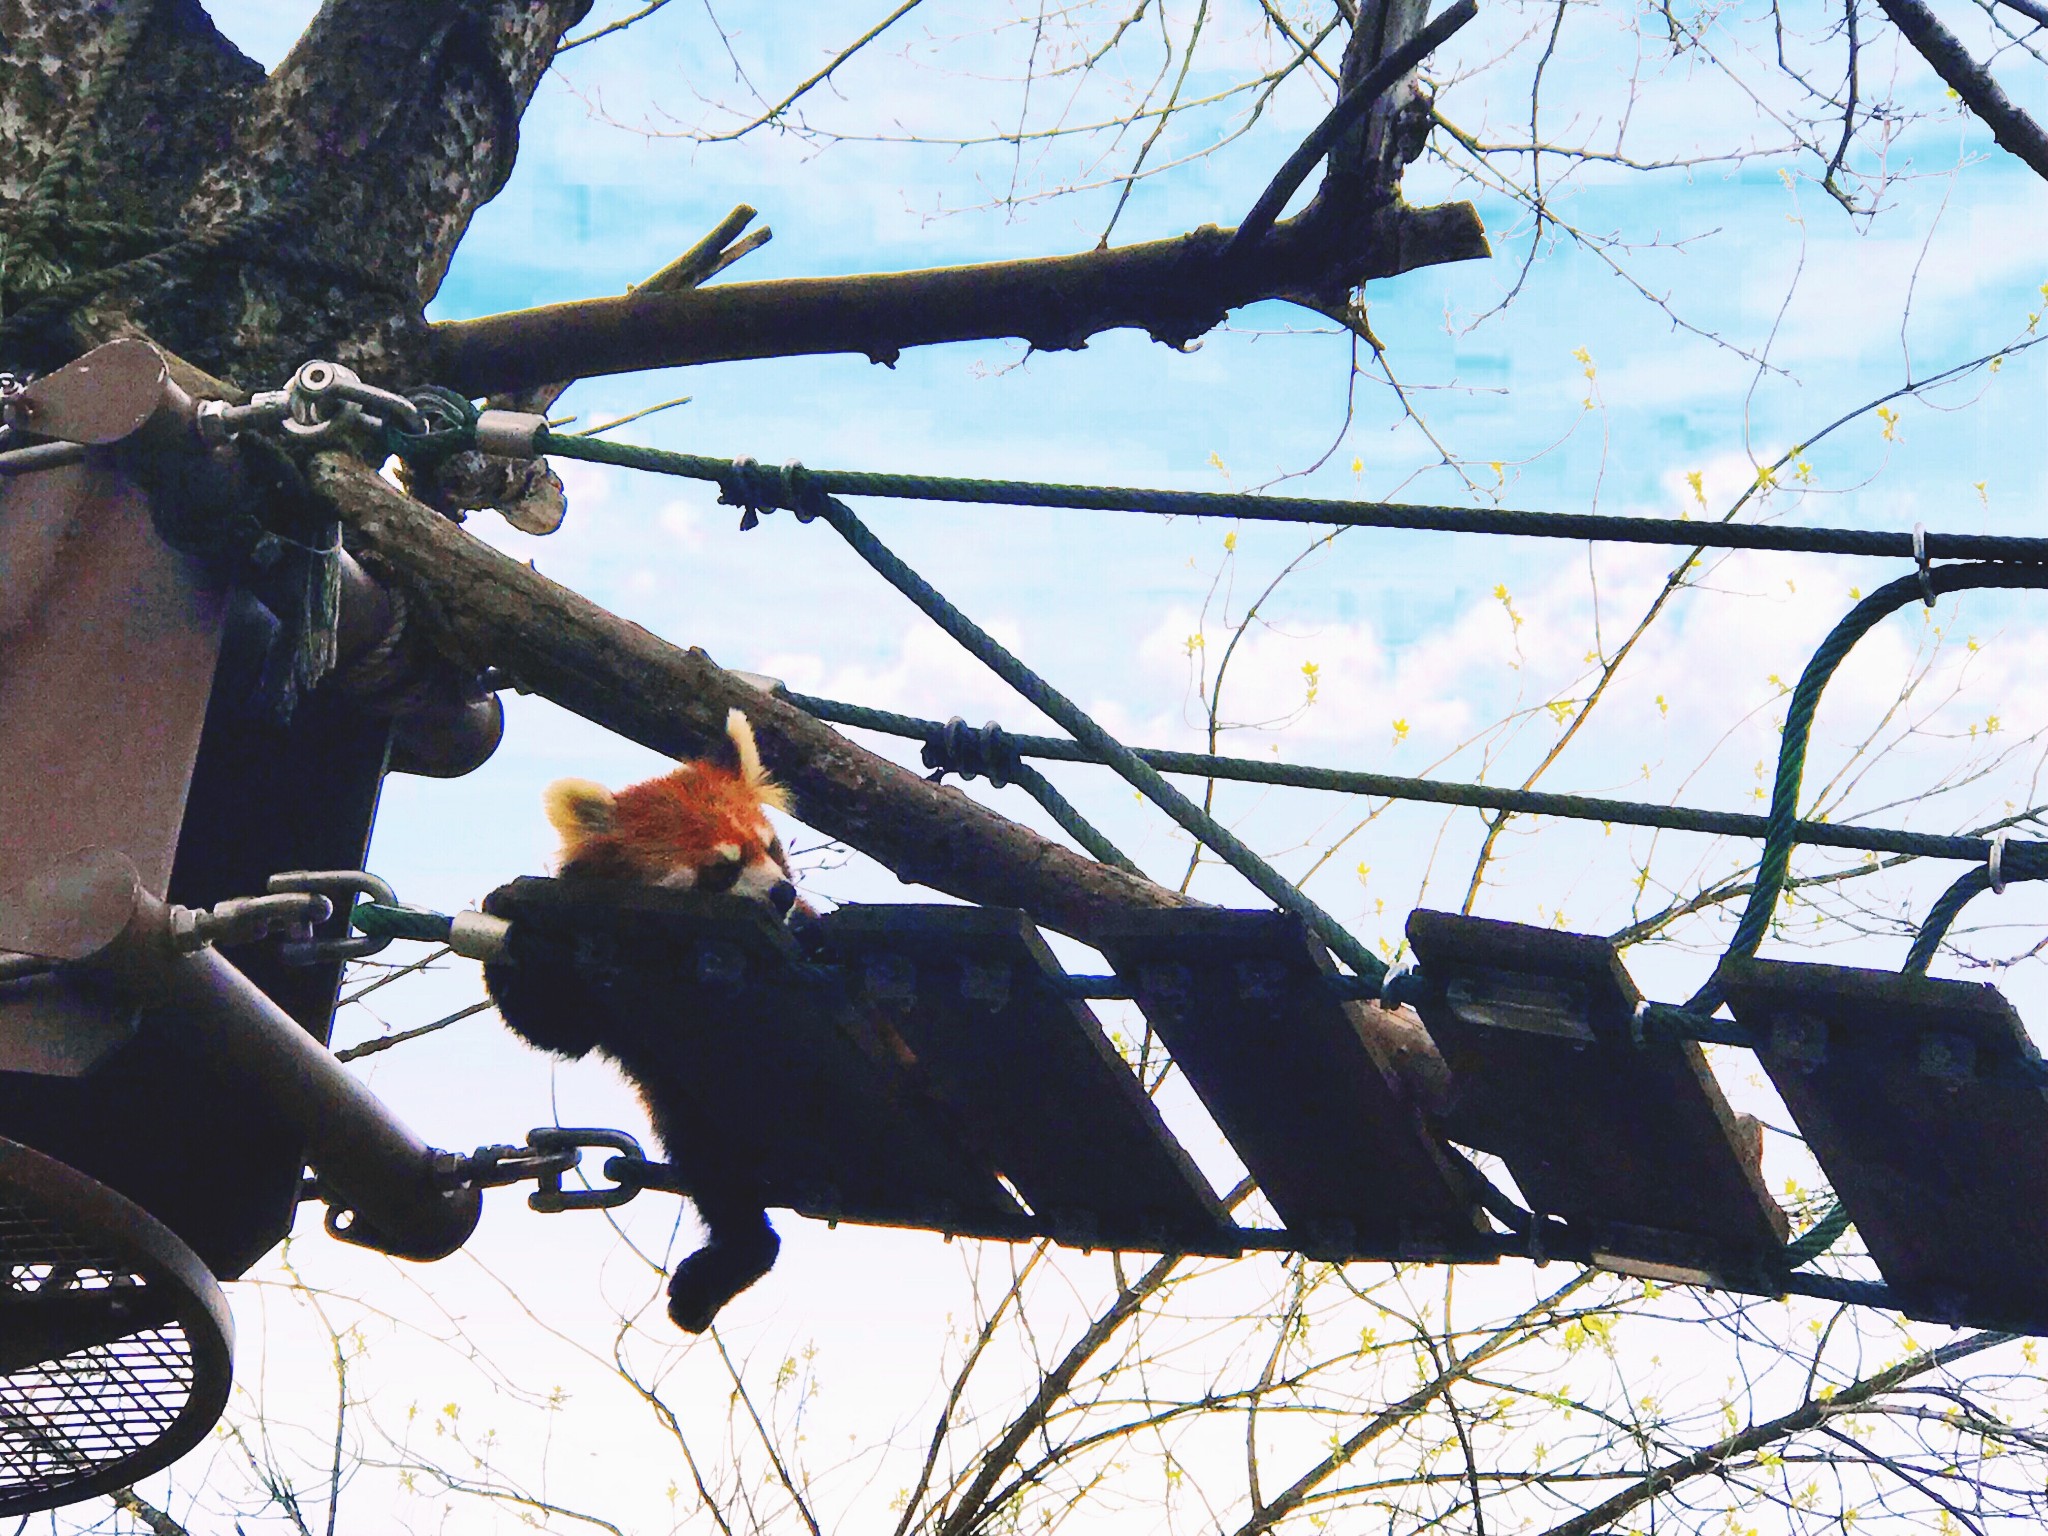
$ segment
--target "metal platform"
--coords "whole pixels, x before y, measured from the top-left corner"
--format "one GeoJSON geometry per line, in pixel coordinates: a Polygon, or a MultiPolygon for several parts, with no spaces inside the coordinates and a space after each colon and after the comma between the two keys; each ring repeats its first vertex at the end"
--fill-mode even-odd
{"type": "Polygon", "coordinates": [[[1304,1254],[1334,1260],[1366,1252],[1422,1258],[1495,1257],[1468,1177],[1403,1093],[1388,1050],[1369,1033],[1362,1005],[1342,999],[1326,984],[1336,965],[1296,918],[1285,913],[1194,908],[1133,912],[1098,930],[1093,940],[1134,992],[1140,1007],[1304,1254]]]}
{"type": "Polygon", "coordinates": [[[756,903],[651,889],[603,891],[558,881],[519,880],[495,893],[491,907],[521,931],[520,969],[550,972],[603,1022],[593,1032],[639,1079],[663,1083],[688,1102],[705,1144],[752,1175],[765,1203],[828,1219],[937,1228],[969,1235],[1008,1238],[1036,1235],[1041,1225],[1009,1195],[939,1099],[925,1091],[911,1068],[911,1054],[876,1011],[857,1007],[836,973],[806,964],[786,930],[756,903]]]}
{"type": "Polygon", "coordinates": [[[12,1142],[0,1139],[0,1516],[25,1515],[123,1488],[168,1465],[203,1439],[228,1401],[231,1377],[231,1322],[219,1289],[198,1256],[141,1209],[67,1165],[12,1142]]]}
{"type": "Polygon", "coordinates": [[[986,1161],[1011,1182],[1054,1236],[1069,1246],[1232,1255],[1241,1250],[1234,1225],[1086,1006],[1059,990],[1064,973],[1023,913],[980,907],[878,906],[841,907],[825,920],[826,956],[844,968],[864,1004],[885,1016],[913,1052],[920,1082],[952,1110],[986,1161]]]}

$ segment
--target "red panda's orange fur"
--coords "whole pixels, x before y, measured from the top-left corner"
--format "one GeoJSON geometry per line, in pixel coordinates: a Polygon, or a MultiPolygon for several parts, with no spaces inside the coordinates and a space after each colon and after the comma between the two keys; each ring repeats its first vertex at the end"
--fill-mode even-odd
{"type": "Polygon", "coordinates": [[[734,864],[744,871],[768,861],[787,874],[787,862],[763,810],[787,810],[787,794],[762,769],[749,721],[741,711],[732,710],[727,725],[731,762],[707,759],[683,763],[669,773],[613,793],[587,780],[563,780],[549,786],[545,796],[546,813],[564,840],[559,872],[566,878],[602,878],[660,885],[678,873],[734,864]]]}

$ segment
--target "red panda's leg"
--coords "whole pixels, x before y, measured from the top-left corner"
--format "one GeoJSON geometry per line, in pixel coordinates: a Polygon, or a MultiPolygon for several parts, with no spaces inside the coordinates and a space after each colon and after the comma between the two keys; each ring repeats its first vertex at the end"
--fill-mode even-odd
{"type": "Polygon", "coordinates": [[[761,1206],[745,1198],[703,1191],[691,1196],[706,1229],[706,1244],[681,1262],[670,1281],[668,1313],[678,1327],[693,1334],[705,1332],[724,1305],[767,1273],[779,1254],[780,1241],[761,1206]]]}

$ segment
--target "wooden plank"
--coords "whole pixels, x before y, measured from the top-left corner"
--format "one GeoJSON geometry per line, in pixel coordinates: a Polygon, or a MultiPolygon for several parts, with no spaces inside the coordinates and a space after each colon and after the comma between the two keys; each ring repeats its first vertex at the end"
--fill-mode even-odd
{"type": "Polygon", "coordinates": [[[1600,1264],[1658,1278],[1755,1282],[1778,1268],[1787,1223],[1761,1178],[1759,1125],[1731,1110],[1699,1047],[1691,1042],[1634,1043],[1632,1021],[1639,995],[1611,943],[1600,937],[1420,909],[1408,918],[1407,935],[1429,988],[1417,1005],[1452,1074],[1451,1098],[1440,1125],[1453,1141],[1500,1156],[1531,1205],[1585,1234],[1600,1264]]]}
{"type": "Polygon", "coordinates": [[[1057,991],[1062,972],[1035,927],[1021,910],[925,905],[844,905],[824,919],[825,955],[844,968],[856,996],[883,1015],[915,1054],[920,1079],[950,1107],[1057,1240],[1070,1246],[1233,1255],[1241,1250],[1229,1217],[1085,1004],[1057,991]]]}
{"type": "Polygon", "coordinates": [[[2048,1332],[2048,1111],[2039,1056],[2009,1002],[1992,986],[1822,965],[1751,961],[1726,967],[1728,998],[1737,1018],[1760,1036],[1760,1058],[1886,1280],[1906,1298],[1916,1314],[1939,1320],[2048,1332]]]}
{"type": "Polygon", "coordinates": [[[923,1096],[889,1039],[848,1002],[836,974],[805,962],[785,929],[757,905],[728,897],[522,879],[501,890],[493,903],[521,931],[521,969],[544,969],[600,1019],[595,1035],[636,1080],[656,1080],[690,1107],[689,1146],[669,1148],[684,1169],[704,1155],[743,1171],[758,1184],[764,1203],[817,1217],[1008,1238],[1035,1235],[1037,1227],[935,1105],[923,1096]]]}
{"type": "Polygon", "coordinates": [[[1336,970],[1326,951],[1287,913],[1203,908],[1121,914],[1100,926],[1093,940],[1133,989],[1143,1012],[1304,1253],[1333,1262],[1352,1257],[1477,1258],[1485,1254],[1484,1221],[1473,1202],[1464,1172],[1404,1096],[1384,1050],[1370,1033],[1360,1005],[1335,997],[1322,981],[1336,970]]]}

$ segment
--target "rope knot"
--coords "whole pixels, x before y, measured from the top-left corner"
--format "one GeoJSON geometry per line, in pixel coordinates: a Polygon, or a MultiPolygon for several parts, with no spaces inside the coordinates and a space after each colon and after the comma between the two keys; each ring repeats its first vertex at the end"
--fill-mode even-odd
{"type": "Polygon", "coordinates": [[[803,464],[793,461],[780,468],[766,467],[750,457],[734,458],[729,467],[718,475],[721,503],[743,508],[740,531],[750,531],[757,526],[761,515],[779,510],[792,510],[800,522],[808,523],[823,513],[829,498],[803,464]]]}
{"type": "Polygon", "coordinates": [[[993,788],[1003,788],[1015,778],[1022,759],[1018,749],[999,724],[992,721],[977,729],[968,726],[962,718],[955,716],[926,738],[921,756],[925,767],[935,770],[930,778],[935,782],[950,772],[969,782],[977,777],[986,778],[993,788]]]}

